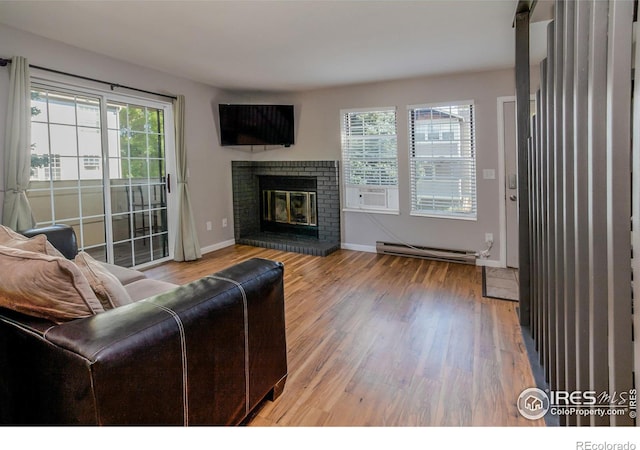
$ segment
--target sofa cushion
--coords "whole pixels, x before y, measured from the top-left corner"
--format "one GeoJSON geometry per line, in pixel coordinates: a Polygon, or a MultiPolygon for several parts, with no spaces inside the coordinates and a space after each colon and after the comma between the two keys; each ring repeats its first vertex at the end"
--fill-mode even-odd
{"type": "Polygon", "coordinates": [[[141,280],[136,281],[125,286],[127,291],[134,302],[156,295],[175,289],[178,285],[162,281],[145,278],[141,280]]]}
{"type": "Polygon", "coordinates": [[[27,251],[0,245],[0,306],[29,315],[46,319],[59,323],[74,319],[91,316],[104,311],[104,309],[92,290],[87,280],[75,264],[65,258],[27,251]]]}
{"type": "Polygon", "coordinates": [[[63,256],[47,239],[46,235],[42,234],[37,235],[30,238],[24,236],[3,225],[0,225],[0,244],[8,247],[17,248],[22,250],[36,252],[52,256],[62,257],[63,256]]]}
{"type": "Polygon", "coordinates": [[[102,304],[105,310],[112,309],[132,302],[131,298],[120,281],[99,262],[94,259],[91,255],[85,252],[81,251],[76,256],[74,261],[89,283],[93,291],[102,304]]]}
{"type": "Polygon", "coordinates": [[[105,268],[119,280],[122,285],[127,285],[135,281],[146,278],[145,274],[141,272],[134,269],[126,268],[112,264],[106,263],[101,263],[105,268]]]}

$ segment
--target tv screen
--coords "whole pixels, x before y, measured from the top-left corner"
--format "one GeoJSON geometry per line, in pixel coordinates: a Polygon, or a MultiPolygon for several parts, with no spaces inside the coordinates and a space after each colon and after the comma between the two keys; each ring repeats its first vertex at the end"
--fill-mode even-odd
{"type": "Polygon", "coordinates": [[[262,145],[282,145],[287,147],[294,144],[294,110],[293,105],[260,105],[238,104],[219,104],[219,113],[221,146],[262,145]]]}

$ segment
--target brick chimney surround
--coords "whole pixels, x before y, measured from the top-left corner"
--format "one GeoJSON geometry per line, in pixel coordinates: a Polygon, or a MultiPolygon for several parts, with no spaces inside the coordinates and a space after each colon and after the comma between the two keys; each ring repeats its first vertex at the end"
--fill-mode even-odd
{"type": "MultiPolygon", "coordinates": [[[[340,226],[339,161],[232,161],[234,232],[236,243],[318,256],[326,256],[340,248],[341,233],[340,226]],[[262,207],[260,187],[261,178],[269,178],[271,184],[276,177],[315,179],[315,187],[317,207],[317,236],[310,236],[304,233],[296,233],[295,229],[282,232],[275,232],[271,230],[265,230],[261,222],[262,207]]],[[[285,179],[283,185],[288,184],[285,179]]]]}

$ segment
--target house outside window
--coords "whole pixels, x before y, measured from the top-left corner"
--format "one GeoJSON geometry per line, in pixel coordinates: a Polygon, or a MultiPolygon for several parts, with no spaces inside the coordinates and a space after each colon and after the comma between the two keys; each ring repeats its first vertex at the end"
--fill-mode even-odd
{"type": "Polygon", "coordinates": [[[383,213],[399,213],[398,188],[398,171],[396,117],[396,109],[392,107],[362,110],[341,110],[342,126],[342,158],[344,193],[344,206],[346,211],[361,211],[383,213]]]}
{"type": "Polygon", "coordinates": [[[474,220],[477,216],[476,181],[476,161],[474,127],[474,109],[473,102],[418,105],[408,106],[409,124],[409,151],[411,186],[411,215],[428,216],[474,220]]]}

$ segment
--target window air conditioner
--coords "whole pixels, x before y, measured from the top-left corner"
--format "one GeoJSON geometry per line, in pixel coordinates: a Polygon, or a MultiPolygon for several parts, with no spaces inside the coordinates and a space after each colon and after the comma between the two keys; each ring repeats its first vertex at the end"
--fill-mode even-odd
{"type": "Polygon", "coordinates": [[[387,190],[384,188],[359,188],[360,206],[367,208],[387,208],[387,190]]]}

